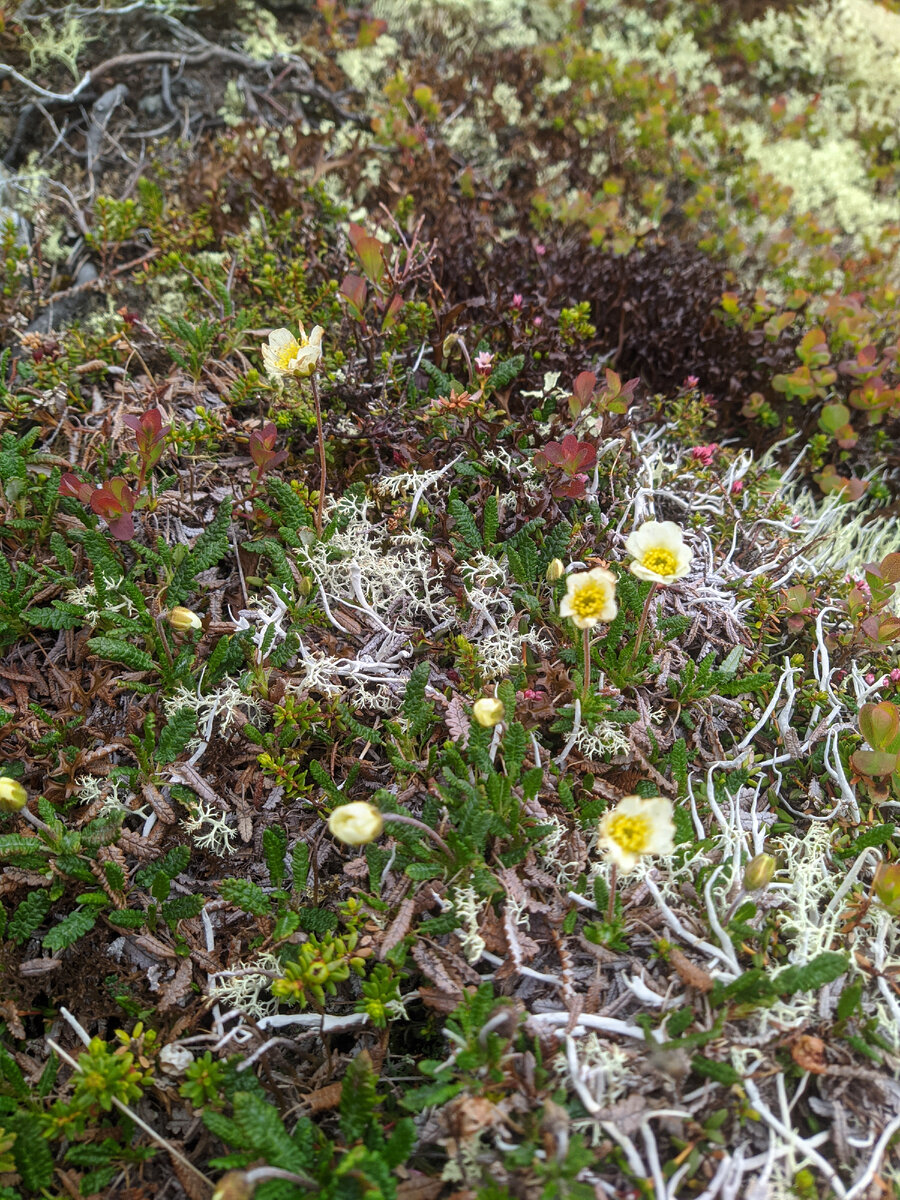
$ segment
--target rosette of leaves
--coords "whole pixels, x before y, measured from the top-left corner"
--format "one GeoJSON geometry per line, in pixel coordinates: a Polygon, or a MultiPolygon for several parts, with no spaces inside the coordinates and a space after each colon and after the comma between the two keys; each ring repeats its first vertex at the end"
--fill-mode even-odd
{"type": "Polygon", "coordinates": [[[567,434],[561,442],[550,442],[534,455],[534,464],[537,469],[550,473],[552,494],[557,498],[579,499],[585,495],[586,473],[596,462],[596,449],[591,443],[579,441],[573,434],[567,434]]]}

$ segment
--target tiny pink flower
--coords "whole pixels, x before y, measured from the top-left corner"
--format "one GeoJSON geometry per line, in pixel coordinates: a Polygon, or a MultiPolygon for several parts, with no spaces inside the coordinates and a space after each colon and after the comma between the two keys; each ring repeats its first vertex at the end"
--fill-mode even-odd
{"type": "Polygon", "coordinates": [[[792,528],[799,528],[802,524],[802,517],[798,515],[794,515],[792,519],[791,524],[792,528]]]}
{"type": "Polygon", "coordinates": [[[694,459],[701,463],[704,466],[710,466],[718,448],[718,443],[712,443],[704,445],[700,445],[693,447],[691,452],[694,459]]]}
{"type": "Polygon", "coordinates": [[[514,293],[511,302],[511,308],[518,310],[521,310],[523,303],[523,295],[520,293],[514,293]]]}
{"type": "Polygon", "coordinates": [[[536,327],[540,327],[542,324],[542,317],[538,316],[533,319],[533,325],[536,327]]]}
{"type": "Polygon", "coordinates": [[[491,372],[494,358],[493,354],[484,350],[475,358],[474,363],[476,371],[480,374],[487,375],[491,372]]]}
{"type": "Polygon", "coordinates": [[[545,255],[546,251],[546,247],[541,243],[535,243],[534,246],[535,253],[539,256],[545,255]]]}
{"type": "Polygon", "coordinates": [[[696,388],[699,383],[699,377],[692,375],[685,377],[684,386],[688,388],[696,388]]]}
{"type": "Polygon", "coordinates": [[[871,686],[875,684],[876,680],[876,676],[872,672],[868,672],[864,677],[866,683],[871,686]]]}
{"type": "Polygon", "coordinates": [[[730,491],[732,495],[740,495],[744,488],[744,481],[741,479],[737,479],[733,481],[730,491]]]}
{"type": "Polygon", "coordinates": [[[900,667],[895,667],[890,673],[890,680],[894,683],[900,683],[900,667]]]}

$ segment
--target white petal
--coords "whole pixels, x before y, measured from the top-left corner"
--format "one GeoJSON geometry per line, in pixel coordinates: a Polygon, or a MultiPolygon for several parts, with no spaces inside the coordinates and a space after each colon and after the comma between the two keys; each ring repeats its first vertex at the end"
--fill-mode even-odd
{"type": "Polygon", "coordinates": [[[663,576],[644,567],[637,558],[628,566],[629,572],[636,577],[644,581],[662,583],[666,582],[668,577],[663,576]]]}
{"type": "Polygon", "coordinates": [[[287,328],[280,328],[270,331],[268,338],[268,347],[276,352],[281,350],[290,346],[296,346],[299,350],[299,344],[293,334],[287,328]]]}
{"type": "Polygon", "coordinates": [[[683,532],[680,526],[672,521],[655,522],[656,527],[653,537],[653,544],[661,548],[668,549],[677,556],[684,543],[683,532]]]}
{"type": "Polygon", "coordinates": [[[643,523],[639,529],[631,533],[626,541],[626,549],[629,554],[638,559],[643,558],[647,551],[656,548],[665,549],[678,556],[683,544],[683,534],[681,528],[675,523],[670,521],[660,522],[652,520],[643,523]]]}
{"type": "Polygon", "coordinates": [[[646,802],[640,796],[634,795],[627,795],[620,800],[610,815],[641,816],[645,814],[645,806],[646,802]]]}

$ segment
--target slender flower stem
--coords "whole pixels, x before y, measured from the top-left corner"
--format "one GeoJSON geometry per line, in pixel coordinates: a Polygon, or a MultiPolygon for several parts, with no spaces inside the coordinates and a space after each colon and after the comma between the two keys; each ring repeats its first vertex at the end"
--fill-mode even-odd
{"type": "Polygon", "coordinates": [[[590,637],[590,630],[586,627],[583,631],[583,693],[585,698],[588,694],[591,678],[591,660],[590,637]]]}
{"type": "Polygon", "coordinates": [[[42,832],[46,833],[55,839],[57,835],[54,832],[48,825],[35,815],[26,806],[18,811],[18,815],[35,828],[42,832]]]}
{"type": "Polygon", "coordinates": [[[405,814],[386,813],[382,814],[385,823],[394,822],[410,825],[427,834],[447,856],[452,858],[452,852],[447,844],[436,831],[417,819],[405,814]]]}
{"type": "Polygon", "coordinates": [[[612,925],[615,919],[615,897],[617,881],[617,865],[613,862],[611,865],[611,870],[608,891],[607,924],[612,925]]]}
{"type": "Polygon", "coordinates": [[[640,647],[648,618],[651,602],[655,594],[658,585],[654,582],[651,586],[646,598],[637,631],[636,637],[630,658],[629,665],[636,660],[640,647]]]}
{"type": "Polygon", "coordinates": [[[322,421],[320,400],[315,375],[313,374],[309,376],[313,394],[317,429],[320,472],[320,485],[316,519],[316,529],[318,537],[322,536],[324,506],[326,485],[326,461],[324,435],[322,421]]]}

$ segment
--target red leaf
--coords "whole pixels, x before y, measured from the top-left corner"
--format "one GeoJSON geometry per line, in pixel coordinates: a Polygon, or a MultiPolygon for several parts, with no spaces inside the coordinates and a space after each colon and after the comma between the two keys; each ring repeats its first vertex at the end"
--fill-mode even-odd
{"type": "Polygon", "coordinates": [[[92,485],[78,479],[76,475],[67,472],[62,476],[59,487],[59,495],[76,498],[86,505],[90,505],[93,489],[92,485]]]}

